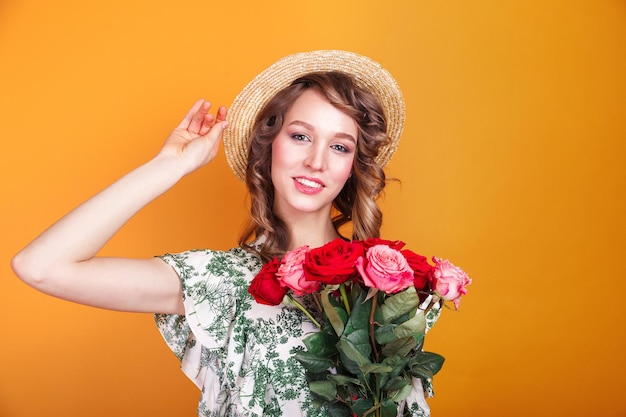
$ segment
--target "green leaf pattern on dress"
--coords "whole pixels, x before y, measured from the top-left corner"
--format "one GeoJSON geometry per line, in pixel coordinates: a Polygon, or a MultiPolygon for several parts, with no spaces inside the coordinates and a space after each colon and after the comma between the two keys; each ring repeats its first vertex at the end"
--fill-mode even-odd
{"type": "MultiPolygon", "coordinates": [[[[295,353],[304,350],[302,339],[317,329],[298,309],[282,306],[267,306],[256,303],[248,292],[249,283],[263,266],[258,258],[240,248],[235,248],[228,251],[193,250],[177,254],[166,254],[161,257],[181,276],[185,315],[155,314],[155,321],[165,341],[181,363],[184,372],[202,390],[197,412],[199,417],[329,417],[328,411],[314,407],[302,365],[293,357],[295,353]]],[[[414,417],[429,416],[429,409],[425,402],[420,381],[416,380],[413,394],[404,408],[403,415],[414,417]]],[[[426,317],[428,330],[437,319],[439,311],[432,310],[426,317]]],[[[432,386],[428,382],[424,388],[428,396],[432,395],[432,386]]]]}

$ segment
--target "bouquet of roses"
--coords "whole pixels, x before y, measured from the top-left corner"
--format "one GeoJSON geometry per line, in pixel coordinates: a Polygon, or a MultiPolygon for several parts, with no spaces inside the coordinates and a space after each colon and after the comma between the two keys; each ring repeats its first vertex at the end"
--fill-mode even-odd
{"type": "Polygon", "coordinates": [[[366,416],[395,417],[398,413],[398,407],[409,395],[413,387],[413,377],[428,381],[442,368],[444,358],[440,355],[422,350],[426,326],[426,313],[438,311],[446,301],[452,301],[456,310],[471,281],[465,272],[448,261],[433,257],[431,265],[425,257],[403,248],[405,243],[374,238],[363,241],[348,241],[337,239],[315,250],[305,246],[286,253],[282,260],[274,259],[265,265],[251,283],[249,292],[259,303],[271,305],[290,304],[300,309],[321,330],[303,339],[306,349],[295,355],[305,369],[311,392],[315,395],[317,405],[326,405],[333,416],[366,416]]]}

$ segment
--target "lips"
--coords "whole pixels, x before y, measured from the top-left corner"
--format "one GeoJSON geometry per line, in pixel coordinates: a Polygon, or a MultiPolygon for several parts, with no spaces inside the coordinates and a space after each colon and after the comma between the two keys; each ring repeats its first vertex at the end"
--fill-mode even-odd
{"type": "Polygon", "coordinates": [[[320,180],[314,178],[300,177],[294,177],[293,179],[297,189],[302,192],[308,194],[314,194],[321,191],[325,186],[320,180]]]}

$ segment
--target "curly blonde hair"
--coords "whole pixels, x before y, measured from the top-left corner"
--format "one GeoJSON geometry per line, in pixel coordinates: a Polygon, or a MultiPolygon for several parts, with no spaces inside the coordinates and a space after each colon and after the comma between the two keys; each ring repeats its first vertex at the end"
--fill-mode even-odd
{"type": "Polygon", "coordinates": [[[382,213],[375,201],[385,187],[386,181],[384,171],[375,160],[380,147],[388,141],[386,133],[387,125],[382,106],[370,92],[356,85],[351,75],[339,72],[309,73],[297,79],[289,86],[274,96],[259,113],[255,122],[250,139],[245,179],[251,200],[249,223],[240,236],[239,243],[242,247],[257,254],[265,263],[275,257],[281,257],[287,251],[289,244],[286,225],[273,211],[274,189],[271,179],[272,142],[282,128],[284,117],[295,101],[308,89],[315,89],[331,104],[355,120],[358,127],[357,147],[351,175],[334,201],[332,222],[336,230],[344,224],[352,222],[352,239],[364,239],[379,236],[382,222],[382,213]],[[252,240],[263,237],[263,241],[258,248],[250,244],[252,240]]]}

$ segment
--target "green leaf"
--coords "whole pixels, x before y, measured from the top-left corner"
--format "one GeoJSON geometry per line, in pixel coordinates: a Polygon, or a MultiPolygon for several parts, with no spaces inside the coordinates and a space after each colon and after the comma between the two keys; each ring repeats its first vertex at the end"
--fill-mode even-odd
{"type": "MultiPolygon", "coordinates": [[[[343,305],[333,305],[334,309],[337,314],[341,320],[344,324],[347,323],[349,316],[345,309],[343,305]]],[[[337,335],[340,336],[340,334],[337,335]]]]}
{"type": "Polygon", "coordinates": [[[383,325],[376,328],[375,333],[375,339],[379,344],[384,345],[394,341],[398,339],[398,336],[394,332],[395,328],[399,325],[393,324],[383,325]]]}
{"type": "Polygon", "coordinates": [[[445,358],[438,354],[430,352],[418,352],[409,364],[411,374],[416,377],[425,378],[431,378],[442,368],[445,358]]]}
{"type": "Polygon", "coordinates": [[[407,385],[409,385],[409,383],[406,378],[399,376],[398,376],[389,380],[382,388],[383,390],[388,391],[396,391],[402,388],[407,385]]]}
{"type": "Polygon", "coordinates": [[[328,374],[327,379],[335,383],[336,385],[341,386],[345,386],[350,384],[354,384],[363,387],[363,386],[362,382],[358,379],[356,378],[352,378],[345,375],[335,374],[328,374]]]}
{"type": "Polygon", "coordinates": [[[425,335],[421,334],[423,335],[414,336],[417,342],[417,347],[416,345],[415,351],[421,351],[423,348],[424,339],[425,335]]]}
{"type": "Polygon", "coordinates": [[[294,358],[300,362],[305,369],[310,372],[317,373],[323,372],[334,365],[330,359],[318,356],[309,352],[302,351],[295,353],[294,358]]]}
{"type": "Polygon", "coordinates": [[[406,356],[392,356],[384,359],[382,363],[385,365],[389,366],[393,369],[389,373],[381,375],[379,379],[379,387],[383,387],[389,379],[394,378],[400,375],[408,364],[410,360],[410,358],[406,356]]]}
{"type": "Polygon", "coordinates": [[[388,391],[388,397],[394,401],[394,402],[398,403],[404,400],[408,397],[411,392],[413,388],[412,384],[406,383],[408,384],[399,389],[394,391],[388,391]]]}
{"type": "Polygon", "coordinates": [[[383,323],[388,324],[397,318],[408,313],[412,310],[417,308],[419,304],[419,298],[414,287],[412,286],[405,290],[391,296],[387,297],[384,303],[380,307],[383,323]]]}
{"type": "Polygon", "coordinates": [[[401,374],[404,369],[410,361],[411,358],[406,356],[391,356],[384,359],[382,363],[389,366],[393,368],[393,371],[389,374],[392,378],[397,376],[401,374]]]}
{"type": "Polygon", "coordinates": [[[383,357],[398,356],[406,356],[417,345],[415,338],[411,336],[407,336],[390,343],[386,345],[382,348],[381,353],[383,357]]]}
{"type": "MultiPolygon", "coordinates": [[[[381,408],[381,403],[374,404],[372,399],[372,401],[367,401],[373,405],[368,409],[363,412],[362,416],[365,417],[372,417],[376,414],[374,413],[381,408]]],[[[366,405],[366,403],[362,404],[365,405],[366,405]]]]}
{"type": "Polygon", "coordinates": [[[397,415],[397,405],[389,398],[384,398],[382,402],[381,403],[381,417],[396,417],[397,415]]]}
{"type": "Polygon", "coordinates": [[[394,334],[400,338],[410,335],[417,337],[421,335],[424,335],[426,327],[426,322],[423,311],[418,310],[414,316],[410,319],[399,325],[394,329],[394,334]]]}
{"type": "Polygon", "coordinates": [[[360,285],[356,284],[354,284],[349,286],[349,297],[350,305],[354,306],[359,298],[362,297],[363,293],[363,289],[360,285]]]}
{"type": "Polygon", "coordinates": [[[323,328],[320,332],[314,333],[304,338],[303,342],[306,347],[308,352],[323,357],[328,358],[336,353],[335,345],[339,339],[327,328],[323,328]]]}
{"type": "Polygon", "coordinates": [[[432,372],[425,368],[421,367],[418,365],[412,365],[410,369],[410,374],[415,377],[425,379],[432,379],[434,375],[432,372]]]}
{"type": "Polygon", "coordinates": [[[357,347],[363,355],[369,356],[371,351],[371,347],[369,335],[368,331],[364,329],[359,329],[353,331],[349,333],[346,332],[340,339],[347,340],[357,347]]]}
{"type": "Polygon", "coordinates": [[[327,400],[331,401],[335,399],[337,392],[336,387],[334,383],[330,381],[313,381],[309,383],[309,387],[312,392],[327,400]]]}
{"type": "Polygon", "coordinates": [[[347,336],[356,331],[361,330],[369,331],[369,318],[372,306],[372,300],[363,301],[363,294],[356,300],[356,301],[352,309],[351,314],[346,324],[346,328],[344,331],[344,336],[347,336]]]}
{"type": "Polygon", "coordinates": [[[431,352],[419,352],[416,357],[420,358],[419,365],[428,369],[435,374],[442,368],[445,358],[441,355],[431,352]]]}
{"type": "MultiPolygon", "coordinates": [[[[344,333],[345,323],[338,311],[343,309],[337,306],[333,306],[329,299],[330,294],[331,290],[329,288],[325,288],[321,293],[321,301],[323,308],[323,310],[336,333],[339,337],[344,333]]],[[[343,310],[343,316],[347,318],[347,313],[343,310]]]]}
{"type": "Polygon", "coordinates": [[[385,365],[376,363],[373,363],[364,365],[359,369],[366,375],[370,373],[378,373],[378,374],[391,372],[393,369],[392,367],[385,365]]]}
{"type": "Polygon", "coordinates": [[[312,396],[311,404],[313,407],[320,408],[325,405],[330,403],[328,401],[318,396],[312,396]]]}
{"type": "Polygon", "coordinates": [[[360,417],[362,417],[369,411],[374,407],[373,399],[369,398],[360,398],[351,407],[352,411],[360,417]]]}
{"type": "Polygon", "coordinates": [[[365,356],[356,348],[352,342],[343,337],[338,342],[337,346],[342,364],[346,369],[354,375],[359,376],[362,374],[361,367],[371,363],[369,359],[369,353],[365,356]]]}
{"type": "Polygon", "coordinates": [[[345,404],[335,401],[326,404],[329,417],[330,416],[337,417],[353,417],[354,414],[350,407],[345,404]]]}

